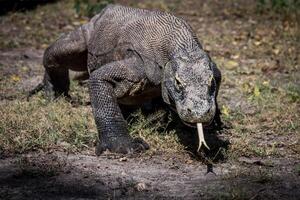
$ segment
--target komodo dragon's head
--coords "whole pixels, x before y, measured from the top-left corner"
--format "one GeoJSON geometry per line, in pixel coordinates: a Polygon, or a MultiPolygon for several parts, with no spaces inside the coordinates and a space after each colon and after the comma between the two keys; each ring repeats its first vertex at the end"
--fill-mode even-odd
{"type": "MultiPolygon", "coordinates": [[[[215,99],[217,87],[212,68],[214,64],[206,53],[201,51],[200,53],[194,53],[175,57],[165,65],[162,86],[162,95],[165,102],[175,107],[178,114],[182,121],[186,124],[194,126],[198,125],[202,128],[202,124],[209,125],[213,120],[216,110],[216,104],[215,99]]],[[[197,126],[199,134],[199,126],[197,126]]],[[[205,141],[203,141],[206,146],[205,141]]]]}

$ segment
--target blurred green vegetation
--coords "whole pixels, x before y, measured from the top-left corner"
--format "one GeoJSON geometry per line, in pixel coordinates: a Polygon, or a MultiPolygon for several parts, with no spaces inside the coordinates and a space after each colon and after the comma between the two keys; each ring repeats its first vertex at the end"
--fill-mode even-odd
{"type": "Polygon", "coordinates": [[[257,6],[260,11],[269,10],[271,10],[277,12],[282,12],[295,11],[300,9],[300,0],[257,0],[257,6]]]}
{"type": "Polygon", "coordinates": [[[114,0],[74,0],[74,8],[76,12],[79,16],[86,16],[91,17],[95,15],[100,12],[103,8],[109,4],[115,3],[114,2],[114,0]]]}

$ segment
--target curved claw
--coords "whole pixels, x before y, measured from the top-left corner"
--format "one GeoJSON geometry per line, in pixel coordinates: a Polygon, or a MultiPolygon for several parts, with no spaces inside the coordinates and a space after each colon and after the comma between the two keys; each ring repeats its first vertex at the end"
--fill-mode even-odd
{"type": "Polygon", "coordinates": [[[133,142],[134,152],[137,153],[145,151],[149,149],[150,149],[150,147],[143,139],[139,138],[134,138],[133,142]]]}
{"type": "Polygon", "coordinates": [[[197,130],[199,141],[199,143],[197,151],[199,152],[202,145],[203,144],[209,151],[210,149],[207,144],[204,137],[203,128],[202,123],[197,123],[197,130]]]}

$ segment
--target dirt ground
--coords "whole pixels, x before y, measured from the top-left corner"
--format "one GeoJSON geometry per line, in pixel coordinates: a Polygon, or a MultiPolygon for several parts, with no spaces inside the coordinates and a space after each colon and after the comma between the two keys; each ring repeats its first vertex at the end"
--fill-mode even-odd
{"type": "Polygon", "coordinates": [[[294,160],[272,160],[272,164],[268,164],[268,160],[260,160],[241,158],[239,163],[224,163],[211,166],[206,166],[197,161],[191,160],[184,161],[184,159],[173,155],[140,156],[133,158],[129,158],[112,155],[106,155],[98,157],[81,154],[73,155],[57,153],[33,154],[4,159],[0,160],[0,198],[5,199],[299,199],[299,176],[289,169],[295,164],[294,160]],[[267,171],[272,171],[272,178],[268,175],[267,171]]]}
{"type": "MultiPolygon", "coordinates": [[[[29,145],[22,140],[22,134],[26,135],[26,130],[34,132],[39,130],[44,131],[52,128],[28,129],[32,124],[26,124],[26,118],[13,105],[27,105],[25,94],[43,79],[42,57],[44,49],[63,32],[71,30],[80,24],[86,22],[87,18],[76,16],[68,1],[60,1],[50,4],[46,4],[24,13],[8,13],[0,17],[0,37],[1,41],[0,52],[0,120],[0,137],[6,139],[0,142],[0,199],[253,199],[300,199],[300,179],[299,112],[300,107],[299,38],[299,26],[293,16],[271,13],[257,13],[255,1],[208,1],[204,0],[170,1],[135,1],[121,0],[117,3],[145,8],[166,10],[184,18],[190,23],[203,45],[221,69],[223,76],[219,99],[222,107],[222,118],[227,128],[219,131],[206,130],[206,136],[213,151],[199,154],[195,152],[197,141],[195,134],[184,134],[174,138],[168,134],[158,139],[142,133],[153,129],[132,127],[149,142],[152,148],[150,152],[132,156],[115,155],[107,153],[99,157],[94,156],[92,141],[73,144],[70,140],[56,141],[54,145],[35,140],[29,145]],[[14,110],[14,116],[10,115],[7,110],[14,110]],[[9,138],[6,134],[16,134],[9,138]],[[212,137],[211,132],[217,134],[212,137]]],[[[72,113],[90,113],[90,105],[72,106],[72,113]]],[[[92,129],[95,133],[93,122],[87,122],[86,127],[74,131],[92,129]]],[[[176,128],[176,132],[185,132],[171,123],[169,129],[176,128]]],[[[43,109],[43,106],[29,107],[29,111],[43,109]]],[[[61,108],[69,105],[57,103],[54,108],[61,108]]],[[[58,132],[67,132],[64,127],[59,127],[58,132]]],[[[29,134],[25,140],[29,140],[35,137],[29,134]]],[[[72,91],[72,97],[79,93],[72,91]]],[[[43,101],[35,98],[34,102],[43,101]]],[[[92,119],[90,114],[87,120],[92,119]]]]}

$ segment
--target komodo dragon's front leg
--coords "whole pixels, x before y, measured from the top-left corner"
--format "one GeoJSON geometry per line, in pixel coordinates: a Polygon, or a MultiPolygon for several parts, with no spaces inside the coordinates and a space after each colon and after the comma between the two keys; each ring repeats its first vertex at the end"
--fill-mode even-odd
{"type": "Polygon", "coordinates": [[[104,151],[108,149],[112,152],[121,153],[129,153],[142,151],[148,149],[150,146],[140,139],[134,139],[129,136],[126,122],[122,115],[117,99],[130,94],[134,89],[136,84],[146,77],[142,65],[142,61],[134,57],[132,57],[127,59],[110,63],[103,66],[92,72],[90,76],[90,92],[91,102],[100,140],[96,148],[96,154],[99,155],[104,151]]]}

